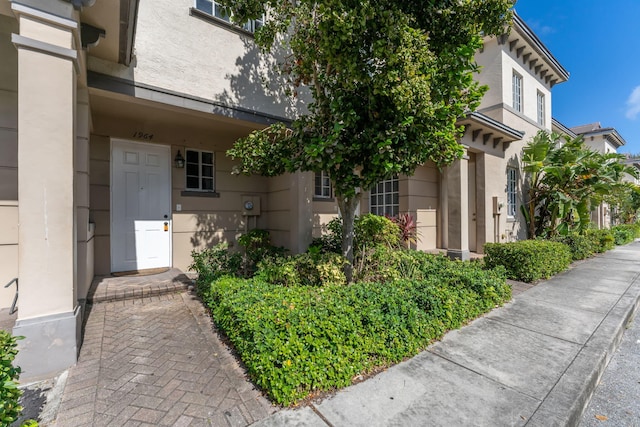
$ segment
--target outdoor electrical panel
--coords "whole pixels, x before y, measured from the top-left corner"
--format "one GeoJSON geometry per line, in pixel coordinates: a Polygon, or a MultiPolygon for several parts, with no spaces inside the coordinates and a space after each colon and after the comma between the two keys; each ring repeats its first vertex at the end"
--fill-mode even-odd
{"type": "Polygon", "coordinates": [[[492,196],[493,204],[493,214],[495,215],[499,215],[501,214],[504,207],[504,198],[496,196],[492,196]]]}
{"type": "Polygon", "coordinates": [[[256,216],[260,215],[260,209],[261,211],[260,202],[260,196],[242,195],[242,210],[244,216],[256,216]]]}

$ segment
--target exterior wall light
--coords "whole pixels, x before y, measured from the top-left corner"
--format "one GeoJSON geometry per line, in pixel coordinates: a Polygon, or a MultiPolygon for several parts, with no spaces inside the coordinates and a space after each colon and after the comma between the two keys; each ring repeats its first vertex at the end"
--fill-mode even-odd
{"type": "Polygon", "coordinates": [[[179,150],[174,159],[175,168],[184,168],[185,162],[185,160],[180,151],[181,150],[179,150]]]}

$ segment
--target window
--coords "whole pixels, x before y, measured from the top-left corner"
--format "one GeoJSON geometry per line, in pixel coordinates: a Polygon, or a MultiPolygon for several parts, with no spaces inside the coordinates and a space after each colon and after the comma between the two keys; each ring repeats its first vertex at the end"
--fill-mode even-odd
{"type": "Polygon", "coordinates": [[[522,113],[522,76],[514,71],[512,81],[512,88],[513,96],[512,105],[515,110],[522,113]]]}
{"type": "MultiPolygon", "coordinates": [[[[218,2],[211,0],[195,0],[195,8],[200,11],[219,19],[230,23],[230,15],[218,2]]],[[[252,20],[240,26],[245,30],[252,33],[264,25],[264,16],[260,19],[252,20]]]]}
{"type": "Polygon", "coordinates": [[[332,197],[331,192],[331,184],[329,175],[325,172],[316,172],[315,175],[315,186],[314,197],[319,198],[328,199],[332,197]]]}
{"type": "Polygon", "coordinates": [[[537,123],[543,126],[545,125],[545,95],[539,91],[537,93],[537,123]]]}
{"type": "Polygon", "coordinates": [[[375,185],[370,192],[370,212],[374,214],[381,215],[396,216],[399,212],[399,193],[398,176],[396,175],[387,180],[382,181],[375,185]]]}
{"type": "Polygon", "coordinates": [[[214,154],[211,152],[192,150],[186,150],[186,189],[189,190],[214,192],[214,154]]]}
{"type": "Polygon", "coordinates": [[[507,170],[507,216],[510,218],[515,218],[516,214],[517,194],[517,169],[513,167],[508,167],[507,170]]]}

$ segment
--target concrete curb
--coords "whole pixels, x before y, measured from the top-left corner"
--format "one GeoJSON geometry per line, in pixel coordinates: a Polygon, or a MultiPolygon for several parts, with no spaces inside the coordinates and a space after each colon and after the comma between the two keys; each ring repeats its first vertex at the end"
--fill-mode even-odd
{"type": "Polygon", "coordinates": [[[640,274],[638,274],[623,296],[618,301],[603,320],[591,337],[527,423],[526,426],[576,426],[580,423],[582,416],[592,397],[601,377],[620,344],[626,327],[635,315],[640,304],[640,274]],[[558,408],[565,408],[564,412],[558,408]]]}

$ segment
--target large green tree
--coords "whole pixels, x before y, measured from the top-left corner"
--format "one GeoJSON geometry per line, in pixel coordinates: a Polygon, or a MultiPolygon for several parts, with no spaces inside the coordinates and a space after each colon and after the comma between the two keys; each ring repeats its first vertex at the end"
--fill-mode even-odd
{"type": "Polygon", "coordinates": [[[613,153],[602,154],[585,147],[583,137],[572,138],[541,130],[523,149],[523,161],[524,169],[528,174],[528,203],[525,212],[529,228],[529,237],[563,235],[572,232],[582,232],[590,222],[590,213],[593,207],[604,201],[607,196],[623,192],[627,185],[621,180],[625,173],[635,176],[637,171],[621,163],[625,155],[613,153]]]}
{"type": "Polygon", "coordinates": [[[464,113],[477,107],[486,88],[473,81],[473,73],[479,71],[473,57],[482,44],[482,36],[506,33],[510,22],[512,0],[222,0],[239,23],[266,13],[266,24],[256,34],[256,41],[265,51],[288,52],[282,68],[292,86],[290,92],[294,97],[300,87],[309,88],[313,100],[288,128],[281,124],[275,124],[238,141],[227,154],[241,161],[237,173],[257,173],[269,176],[298,171],[324,171],[329,174],[343,221],[343,253],[349,261],[353,260],[353,232],[354,216],[362,191],[366,191],[379,181],[399,173],[411,175],[419,165],[432,161],[439,165],[447,165],[462,155],[462,147],[457,143],[462,131],[455,123],[464,113]]]}

